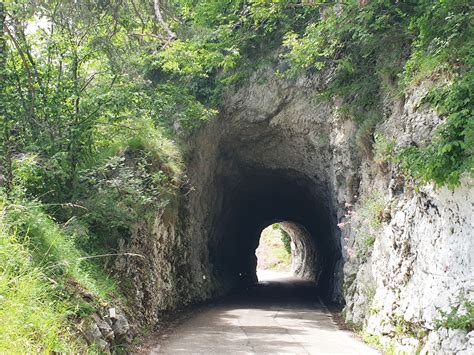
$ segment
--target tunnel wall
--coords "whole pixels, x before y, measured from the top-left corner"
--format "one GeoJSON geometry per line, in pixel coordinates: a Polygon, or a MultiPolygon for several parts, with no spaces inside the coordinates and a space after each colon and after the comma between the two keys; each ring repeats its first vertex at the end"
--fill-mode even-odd
{"type": "Polygon", "coordinates": [[[323,254],[321,255],[322,248],[318,245],[317,240],[313,239],[310,232],[305,227],[300,224],[286,221],[287,222],[280,222],[280,227],[290,236],[292,245],[291,252],[291,271],[294,276],[307,280],[311,280],[319,283],[322,269],[323,254]]]}

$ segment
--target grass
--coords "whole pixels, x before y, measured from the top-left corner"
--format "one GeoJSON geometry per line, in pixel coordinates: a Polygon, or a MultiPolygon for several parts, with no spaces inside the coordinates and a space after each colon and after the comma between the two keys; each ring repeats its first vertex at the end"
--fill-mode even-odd
{"type": "Polygon", "coordinates": [[[69,304],[58,297],[54,297],[56,285],[33,260],[31,252],[28,248],[28,242],[21,236],[21,242],[16,234],[5,234],[5,224],[1,223],[2,231],[0,238],[0,306],[0,352],[7,353],[13,353],[65,351],[73,351],[82,346],[71,339],[73,335],[67,326],[67,321],[64,315],[68,313],[69,304]]]}
{"type": "Polygon", "coordinates": [[[370,334],[365,330],[360,331],[360,335],[365,343],[383,352],[384,354],[389,355],[393,355],[398,354],[395,348],[395,344],[391,342],[387,344],[383,344],[379,335],[370,334]]]}
{"type": "Polygon", "coordinates": [[[380,166],[384,165],[393,159],[394,151],[396,143],[395,139],[390,139],[386,137],[382,134],[374,134],[373,157],[375,162],[380,166]]]}
{"type": "Polygon", "coordinates": [[[92,350],[79,333],[77,327],[82,318],[97,310],[97,303],[106,303],[116,291],[115,283],[101,272],[97,267],[89,263],[74,243],[74,236],[65,234],[61,227],[45,214],[39,205],[34,203],[8,203],[0,198],[0,353],[50,353],[54,352],[81,353],[92,350]],[[94,301],[86,301],[82,296],[83,292],[91,293],[94,297],[94,301]]]}
{"type": "Polygon", "coordinates": [[[363,198],[360,203],[360,206],[357,212],[359,218],[361,222],[366,224],[370,226],[374,231],[378,231],[382,225],[382,214],[386,204],[385,198],[380,192],[374,192],[369,195],[363,198]]]}

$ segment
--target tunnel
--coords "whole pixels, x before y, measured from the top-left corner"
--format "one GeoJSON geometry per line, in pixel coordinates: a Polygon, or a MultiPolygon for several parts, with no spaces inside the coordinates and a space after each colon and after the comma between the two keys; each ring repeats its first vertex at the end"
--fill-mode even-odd
{"type": "Polygon", "coordinates": [[[323,295],[329,293],[334,275],[334,268],[338,255],[338,249],[333,237],[329,212],[322,197],[317,195],[311,181],[303,175],[293,170],[285,169],[256,171],[252,169],[243,173],[239,183],[222,187],[226,192],[219,224],[215,226],[209,245],[209,249],[217,278],[232,288],[246,287],[257,282],[256,271],[257,260],[255,255],[262,229],[273,223],[280,222],[284,230],[288,232],[295,246],[293,258],[295,275],[316,281],[323,295]]]}
{"type": "Polygon", "coordinates": [[[244,139],[228,134],[224,136],[211,135],[219,141],[212,145],[208,135],[205,143],[208,150],[202,149],[196,163],[201,170],[196,185],[197,191],[193,191],[193,225],[201,227],[192,233],[200,233],[203,237],[204,249],[201,264],[208,265],[218,293],[242,290],[258,282],[256,272],[257,260],[255,255],[262,229],[276,222],[291,236],[294,247],[292,254],[294,275],[317,282],[320,297],[334,300],[340,290],[341,253],[339,234],[330,181],[326,177],[325,163],[317,160],[326,157],[324,150],[316,154],[303,150],[309,146],[296,144],[293,140],[291,145],[284,135],[268,126],[253,127],[252,135],[243,133],[246,138],[258,136],[257,140],[250,143],[244,139]]]}
{"type": "Polygon", "coordinates": [[[196,255],[191,268],[198,283],[196,292],[206,291],[206,297],[244,289],[257,282],[255,253],[262,230],[269,225],[278,222],[291,237],[295,248],[293,269],[296,275],[315,281],[323,298],[341,301],[343,259],[341,250],[340,231],[337,226],[341,207],[337,203],[340,199],[336,185],[352,185],[351,181],[339,181],[351,175],[335,170],[341,164],[334,161],[334,148],[331,139],[340,139],[338,135],[332,135],[330,107],[323,103],[315,103],[312,91],[302,87],[276,83],[273,76],[263,86],[251,85],[231,94],[223,101],[219,117],[207,124],[193,135],[187,162],[189,181],[187,196],[187,231],[192,255],[196,255]]]}

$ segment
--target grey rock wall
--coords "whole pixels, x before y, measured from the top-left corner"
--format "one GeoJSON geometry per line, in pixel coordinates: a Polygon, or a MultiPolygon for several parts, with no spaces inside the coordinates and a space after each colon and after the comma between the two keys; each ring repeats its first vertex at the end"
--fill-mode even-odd
{"type": "MultiPolygon", "coordinates": [[[[442,354],[470,353],[474,351],[472,339],[473,333],[459,330],[439,328],[439,321],[447,317],[441,313],[458,309],[459,316],[466,312],[462,304],[474,301],[474,192],[471,179],[464,177],[461,186],[452,191],[445,188],[435,188],[431,185],[421,185],[403,178],[394,164],[383,167],[367,158],[360,166],[361,181],[358,193],[358,202],[377,193],[383,205],[378,216],[371,216],[379,219],[377,231],[366,227],[371,222],[363,203],[357,203],[352,207],[350,216],[340,218],[345,224],[342,231],[342,240],[345,245],[346,316],[348,320],[366,328],[367,333],[378,335],[387,346],[391,343],[396,351],[442,354]],[[363,251],[359,242],[365,238],[364,232],[370,232],[374,237],[373,246],[363,251]]],[[[442,120],[431,107],[419,104],[429,88],[430,83],[423,83],[409,94],[404,103],[390,103],[389,116],[377,127],[376,132],[395,142],[395,150],[415,142],[420,145],[429,138],[442,120]]]]}
{"type": "MultiPolygon", "coordinates": [[[[474,191],[468,178],[454,191],[429,185],[421,186],[404,178],[395,164],[360,153],[356,146],[357,124],[340,114],[340,100],[320,101],[318,94],[331,78],[331,71],[291,81],[275,76],[272,70],[257,72],[246,86],[230,91],[223,102],[220,116],[198,131],[191,139],[187,168],[189,183],[183,187],[181,206],[167,218],[164,210],[155,220],[139,223],[131,240],[123,242],[122,251],[144,254],[145,258],[121,257],[115,268],[130,282],[130,297],[140,318],[150,323],[158,321],[160,311],[215,297],[228,291],[245,280],[251,282],[256,260],[252,252],[257,244],[257,231],[276,220],[302,224],[314,238],[316,251],[302,273],[318,278],[329,299],[347,304],[344,311],[347,320],[378,336],[383,344],[393,344],[398,351],[453,354],[473,352],[473,334],[462,330],[439,328],[437,321],[443,317],[441,311],[450,312],[457,307],[462,315],[465,300],[473,301],[474,257],[474,191]],[[274,196],[275,204],[258,202],[274,196]],[[275,214],[274,220],[265,211],[275,214]]],[[[384,108],[385,120],[374,129],[374,134],[394,143],[395,150],[413,143],[421,144],[430,138],[443,119],[431,108],[420,103],[432,83],[425,82],[411,91],[404,100],[387,99],[384,108]]]]}

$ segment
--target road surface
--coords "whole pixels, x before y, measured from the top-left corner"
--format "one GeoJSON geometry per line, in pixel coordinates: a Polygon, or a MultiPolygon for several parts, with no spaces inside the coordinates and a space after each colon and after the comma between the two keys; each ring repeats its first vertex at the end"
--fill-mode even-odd
{"type": "Polygon", "coordinates": [[[169,332],[161,335],[149,352],[151,354],[361,354],[366,355],[379,353],[367,346],[352,333],[339,328],[332,319],[330,314],[316,296],[316,289],[313,283],[290,277],[276,280],[272,273],[259,274],[259,279],[268,278],[248,292],[227,299],[194,315],[189,319],[169,332]]]}

